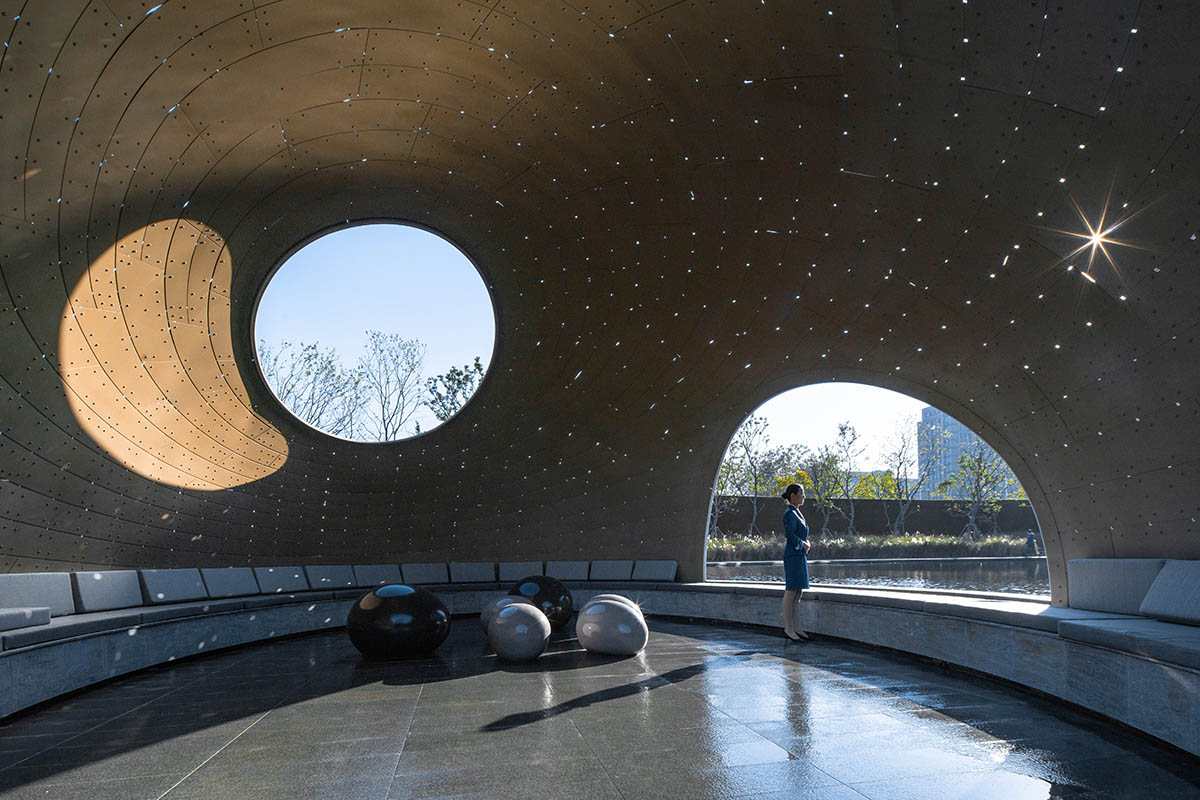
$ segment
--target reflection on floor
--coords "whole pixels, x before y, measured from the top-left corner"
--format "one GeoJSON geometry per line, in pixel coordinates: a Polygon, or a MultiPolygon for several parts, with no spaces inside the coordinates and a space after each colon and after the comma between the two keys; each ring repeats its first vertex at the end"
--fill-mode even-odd
{"type": "Polygon", "coordinates": [[[381,798],[471,797],[486,798],[888,798],[1194,798],[1200,795],[1200,761],[1114,725],[991,682],[869,647],[827,639],[795,646],[763,631],[653,620],[650,644],[641,656],[624,659],[588,655],[564,637],[536,665],[503,665],[490,656],[474,619],[460,619],[436,657],[414,662],[363,663],[342,632],[317,634],[190,660],[129,677],[0,723],[0,797],[111,798],[381,798]]]}

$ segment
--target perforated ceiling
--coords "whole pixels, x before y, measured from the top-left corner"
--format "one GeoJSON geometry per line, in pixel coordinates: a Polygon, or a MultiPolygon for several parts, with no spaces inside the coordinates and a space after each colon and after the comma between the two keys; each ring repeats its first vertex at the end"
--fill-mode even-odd
{"type": "Polygon", "coordinates": [[[1065,560],[1077,556],[1200,555],[1196,532],[1198,251],[1200,19],[1187,4],[955,2],[516,2],[93,2],[2,3],[0,262],[0,570],[378,560],[678,557],[683,578],[699,577],[711,479],[727,439],[749,410],[779,391],[816,380],[854,379],[904,391],[964,419],[1003,454],[1030,493],[1048,542],[1055,602],[1065,601],[1065,560]],[[436,433],[396,445],[352,445],[312,433],[276,405],[252,361],[248,319],[259,287],[283,253],[319,231],[364,218],[409,220],[446,234],[476,260],[496,299],[499,329],[494,364],[474,402],[436,433]],[[1114,265],[1078,237],[1103,220],[1114,265]]]}

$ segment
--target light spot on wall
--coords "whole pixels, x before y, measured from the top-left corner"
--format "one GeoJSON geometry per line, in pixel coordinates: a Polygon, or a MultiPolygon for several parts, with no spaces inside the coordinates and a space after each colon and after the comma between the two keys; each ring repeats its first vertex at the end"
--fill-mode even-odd
{"type": "Polygon", "coordinates": [[[93,260],[70,294],[59,324],[59,354],[63,392],[80,427],[114,459],[141,476],[181,489],[219,490],[246,484],[274,473],[287,459],[288,447],[284,436],[254,411],[235,360],[231,343],[229,284],[233,266],[223,238],[212,229],[189,219],[166,219],[130,233],[93,260]]]}

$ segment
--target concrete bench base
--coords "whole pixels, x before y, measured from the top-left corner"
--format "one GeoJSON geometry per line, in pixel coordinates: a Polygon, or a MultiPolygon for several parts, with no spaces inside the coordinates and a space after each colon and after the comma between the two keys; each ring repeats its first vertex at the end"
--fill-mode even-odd
{"type": "Polygon", "coordinates": [[[1195,669],[1200,669],[1200,627],[1176,624],[1142,618],[1067,622],[1060,626],[1059,632],[1064,638],[1137,654],[1150,658],[1195,669]]]}
{"type": "Polygon", "coordinates": [[[136,624],[137,614],[130,615],[135,624],[8,651],[0,655],[0,686],[11,687],[11,691],[0,692],[0,718],[55,697],[114,677],[197,654],[293,634],[343,627],[352,600],[315,600],[304,602],[170,619],[157,622],[136,624]]]}
{"type": "MultiPolygon", "coordinates": [[[[1103,629],[1142,622],[1114,614],[1055,608],[1039,603],[818,587],[798,601],[797,612],[805,630],[924,656],[1013,682],[1092,710],[1200,756],[1200,670],[1149,655],[1115,649],[1109,640],[1084,641],[1047,630],[1051,623],[1103,629]]],[[[343,627],[352,599],[334,599],[332,593],[312,593],[255,598],[244,609],[137,624],[0,653],[0,686],[12,686],[14,691],[0,694],[0,717],[62,694],[119,675],[196,654],[288,635],[343,627]]],[[[687,584],[614,582],[571,586],[577,606],[601,592],[619,592],[638,602],[647,614],[779,627],[782,586],[745,584],[687,584]]],[[[454,616],[473,615],[508,588],[486,584],[469,587],[443,584],[425,587],[435,592],[454,616]]]]}
{"type": "MultiPolygon", "coordinates": [[[[820,600],[799,603],[805,630],[845,638],[922,655],[1010,681],[1091,710],[1134,727],[1196,755],[1200,755],[1200,671],[1134,653],[1067,638],[1048,631],[988,621],[879,606],[820,600]]],[[[1116,619],[1063,624],[1099,627],[1152,621],[1116,619]]]]}

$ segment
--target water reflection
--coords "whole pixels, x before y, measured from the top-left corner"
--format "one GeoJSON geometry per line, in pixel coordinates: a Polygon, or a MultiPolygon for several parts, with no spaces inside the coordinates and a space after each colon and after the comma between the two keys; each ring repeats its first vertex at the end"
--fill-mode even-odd
{"type": "MultiPolygon", "coordinates": [[[[841,561],[809,561],[810,578],[814,583],[932,589],[965,590],[1049,595],[1048,567],[1045,558],[984,558],[980,559],[917,559],[841,561]]],[[[753,562],[749,563],[710,563],[707,568],[707,579],[767,582],[783,582],[783,562],[753,562]]]]}

